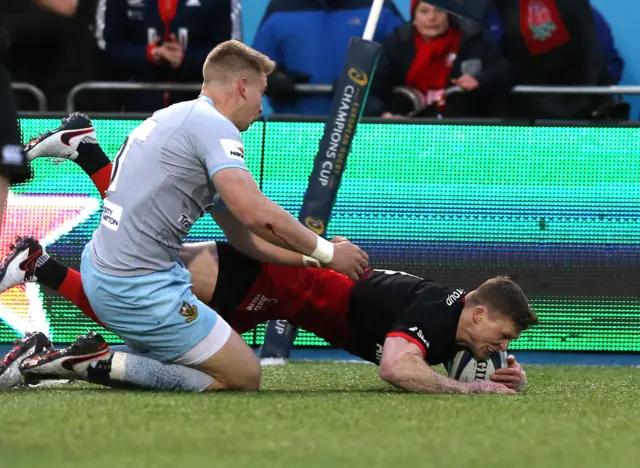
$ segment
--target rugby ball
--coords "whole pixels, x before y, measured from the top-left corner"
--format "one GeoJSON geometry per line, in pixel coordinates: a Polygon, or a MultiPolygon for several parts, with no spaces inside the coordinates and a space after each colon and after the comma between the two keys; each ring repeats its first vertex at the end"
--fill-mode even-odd
{"type": "Polygon", "coordinates": [[[507,353],[503,351],[494,352],[489,359],[483,360],[474,358],[472,353],[466,349],[457,353],[453,360],[447,367],[449,373],[449,377],[457,380],[467,382],[477,380],[489,380],[490,376],[494,373],[496,369],[507,367],[507,353]]]}

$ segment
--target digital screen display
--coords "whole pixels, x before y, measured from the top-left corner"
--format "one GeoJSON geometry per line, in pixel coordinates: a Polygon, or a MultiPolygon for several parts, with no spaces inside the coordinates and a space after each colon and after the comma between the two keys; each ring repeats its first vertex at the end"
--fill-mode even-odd
{"type": "MultiPolygon", "coordinates": [[[[493,275],[508,274],[523,287],[542,323],[511,344],[512,349],[541,350],[640,351],[640,290],[636,280],[640,266],[640,128],[398,124],[359,124],[327,235],[344,235],[368,251],[373,267],[407,272],[469,291],[493,275]]],[[[102,202],[90,178],[74,163],[41,159],[34,161],[34,180],[11,189],[0,245],[3,254],[17,235],[33,235],[39,238],[51,256],[77,270],[82,249],[97,226],[102,202]]],[[[247,165],[265,194],[297,217],[324,125],[310,122],[258,122],[243,134],[247,165]]],[[[96,326],[56,292],[32,282],[0,294],[0,342],[8,342],[23,332],[35,329],[47,331],[55,343],[66,343],[96,326]]],[[[98,120],[93,120],[101,146],[112,160],[128,133],[139,124],[139,120],[98,120]]],[[[194,224],[186,241],[222,240],[224,235],[207,215],[194,224]]],[[[56,119],[22,119],[21,126],[25,141],[60,124],[56,119]]],[[[302,330],[295,343],[299,346],[325,346],[326,342],[302,330]]],[[[252,346],[262,344],[264,328],[243,335],[252,346]]],[[[112,334],[104,333],[110,342],[121,342],[112,334]]]]}

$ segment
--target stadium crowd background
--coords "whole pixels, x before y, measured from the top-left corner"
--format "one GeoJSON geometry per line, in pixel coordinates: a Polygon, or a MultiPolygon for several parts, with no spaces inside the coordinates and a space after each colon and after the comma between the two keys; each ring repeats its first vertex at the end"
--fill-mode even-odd
{"type": "MultiPolygon", "coordinates": [[[[78,12],[73,19],[60,18],[22,0],[6,0],[1,7],[6,10],[12,45],[7,62],[15,82],[29,83],[44,91],[50,111],[65,111],[67,94],[75,84],[86,81],[117,81],[199,83],[203,58],[215,44],[234,36],[269,54],[280,64],[270,80],[268,113],[318,115],[327,114],[331,96],[297,95],[291,88],[295,83],[332,84],[340,72],[350,37],[362,34],[370,4],[369,0],[230,0],[80,0],[78,12]]],[[[446,33],[437,53],[432,48],[416,50],[416,40],[403,23],[423,14],[419,1],[399,0],[386,4],[374,39],[383,43],[383,51],[365,115],[369,116],[414,114],[418,117],[528,117],[533,118],[638,120],[640,111],[638,97],[556,96],[510,96],[507,89],[518,84],[549,85],[588,85],[639,84],[640,53],[635,49],[632,18],[640,13],[638,5],[617,0],[593,0],[594,23],[585,0],[496,0],[496,9],[482,26],[462,21],[448,29],[460,31],[459,35],[446,33]],[[475,91],[451,95],[444,106],[440,98],[442,90],[452,86],[450,78],[466,75],[479,78],[461,87],[475,91]],[[411,87],[411,93],[391,94],[392,87],[411,87]],[[425,69],[436,79],[424,81],[425,69]],[[529,11],[518,19],[518,8],[529,11]]],[[[75,107],[86,112],[148,112],[180,100],[191,98],[196,92],[129,92],[93,91],[80,94],[75,107]]],[[[37,102],[30,94],[18,91],[20,111],[37,110],[37,102]]],[[[432,17],[428,17],[432,31],[441,34],[432,17]]]]}

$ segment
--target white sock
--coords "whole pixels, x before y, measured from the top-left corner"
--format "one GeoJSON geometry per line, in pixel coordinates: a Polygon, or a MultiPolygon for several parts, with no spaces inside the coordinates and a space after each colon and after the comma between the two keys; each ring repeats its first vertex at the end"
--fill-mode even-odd
{"type": "Polygon", "coordinates": [[[123,388],[142,388],[151,390],[170,391],[201,392],[212,386],[214,378],[199,370],[175,364],[165,363],[134,353],[115,351],[108,360],[101,360],[88,369],[88,381],[112,387],[123,388]]]}

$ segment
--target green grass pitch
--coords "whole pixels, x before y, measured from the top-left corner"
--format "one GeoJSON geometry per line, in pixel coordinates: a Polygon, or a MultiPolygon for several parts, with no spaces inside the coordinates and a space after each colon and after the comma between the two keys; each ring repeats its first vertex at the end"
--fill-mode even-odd
{"type": "Polygon", "coordinates": [[[529,366],[529,390],[518,396],[478,395],[423,395],[400,393],[378,379],[375,367],[366,364],[311,362],[269,367],[264,369],[263,390],[258,394],[168,394],[111,390],[80,383],[53,388],[18,390],[0,394],[0,467],[86,467],[97,468],[180,467],[192,468],[215,467],[393,467],[640,467],[640,369],[625,367],[589,367],[529,366]]]}

